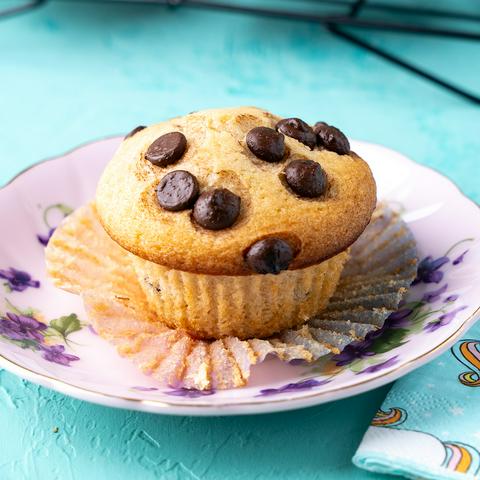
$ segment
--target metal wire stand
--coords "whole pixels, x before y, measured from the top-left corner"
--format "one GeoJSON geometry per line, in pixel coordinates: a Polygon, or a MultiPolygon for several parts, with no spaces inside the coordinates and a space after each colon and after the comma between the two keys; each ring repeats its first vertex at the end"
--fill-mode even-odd
{"type": "MultiPolygon", "coordinates": [[[[253,6],[245,3],[216,0],[78,0],[85,2],[96,2],[101,1],[105,3],[128,4],[166,5],[174,8],[187,7],[219,10],[230,12],[258,15],[317,23],[323,24],[332,34],[370,52],[393,64],[427,80],[444,89],[476,104],[480,104],[480,95],[472,92],[460,85],[456,84],[404,59],[397,55],[372,44],[350,31],[352,28],[387,31],[409,34],[427,35],[446,38],[480,41],[480,31],[476,31],[454,28],[432,27],[422,24],[419,20],[427,18],[443,19],[450,22],[459,20],[480,26],[480,14],[433,8],[419,7],[364,0],[311,0],[312,9],[306,12],[294,7],[295,0],[291,0],[292,8],[280,8],[273,6],[253,6]],[[410,22],[384,19],[368,18],[368,12],[382,12],[388,14],[407,15],[413,20],[410,22]],[[343,11],[337,14],[320,13],[319,8],[326,5],[337,7],[343,11]],[[349,31],[344,27],[350,27],[349,31]]],[[[32,0],[19,6],[0,10],[0,18],[26,12],[48,2],[46,0],[32,0]]]]}

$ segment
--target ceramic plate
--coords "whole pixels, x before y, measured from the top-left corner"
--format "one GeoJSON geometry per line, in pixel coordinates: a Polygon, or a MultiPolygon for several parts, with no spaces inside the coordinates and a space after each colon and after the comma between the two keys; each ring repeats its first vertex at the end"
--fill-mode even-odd
{"type": "Polygon", "coordinates": [[[353,149],[369,162],[377,182],[379,199],[386,200],[402,212],[417,241],[421,261],[417,280],[405,304],[388,320],[381,336],[371,336],[346,348],[340,355],[308,365],[289,365],[272,358],[255,367],[248,386],[240,389],[212,392],[160,388],[125,359],[120,358],[112,346],[100,338],[89,327],[79,298],[54,288],[45,276],[44,246],[56,225],[72,210],[93,198],[99,176],[122,138],[110,138],[85,145],[63,156],[40,163],[20,174],[0,191],[0,366],[26,379],[80,399],[105,405],[168,414],[209,415],[247,414],[277,411],[309,406],[357,394],[392,381],[433,358],[454,343],[478,315],[480,300],[480,209],[443,176],[406,158],[400,154],[381,146],[362,142],[353,142],[353,149]]]}

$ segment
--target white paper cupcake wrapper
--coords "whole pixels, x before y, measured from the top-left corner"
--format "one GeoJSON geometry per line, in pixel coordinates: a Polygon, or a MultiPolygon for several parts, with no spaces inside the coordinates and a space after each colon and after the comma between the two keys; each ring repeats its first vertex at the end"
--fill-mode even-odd
{"type": "Polygon", "coordinates": [[[49,273],[55,285],[70,292],[82,295],[88,318],[99,335],[115,345],[121,355],[129,358],[146,374],[151,376],[160,384],[172,387],[204,390],[233,388],[246,385],[252,366],[261,362],[270,354],[286,362],[297,360],[311,362],[331,353],[338,353],[350,342],[363,339],[370,331],[380,328],[390,313],[395,311],[416,275],[417,257],[413,235],[397,213],[384,206],[378,208],[366,230],[351,248],[351,256],[344,269],[340,283],[327,308],[300,328],[286,331],[269,339],[240,340],[234,336],[214,341],[197,340],[180,330],[174,330],[161,323],[150,310],[125,251],[108,237],[97,218],[94,207],[90,205],[81,208],[69,217],[56,231],[47,248],[47,265],[49,273]]]}

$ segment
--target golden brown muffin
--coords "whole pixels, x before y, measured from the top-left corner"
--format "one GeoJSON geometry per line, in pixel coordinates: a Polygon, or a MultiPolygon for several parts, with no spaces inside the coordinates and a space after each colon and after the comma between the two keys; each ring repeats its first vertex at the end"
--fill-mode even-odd
{"type": "Polygon", "coordinates": [[[339,130],[320,122],[313,129],[298,119],[281,119],[265,111],[251,107],[200,111],[146,128],[136,129],[126,138],[105,170],[97,188],[96,205],[101,223],[112,238],[132,255],[132,260],[149,301],[166,324],[186,329],[197,336],[218,338],[227,335],[236,335],[243,338],[270,335],[284,328],[300,324],[324,307],[335,288],[349,247],[366,228],[376,203],[375,183],[368,165],[349,149],[348,141],[339,130]]]}

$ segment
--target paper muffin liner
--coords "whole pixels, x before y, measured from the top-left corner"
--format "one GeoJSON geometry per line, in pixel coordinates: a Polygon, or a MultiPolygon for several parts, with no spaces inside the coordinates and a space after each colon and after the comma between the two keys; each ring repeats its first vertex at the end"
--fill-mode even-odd
{"type": "Polygon", "coordinates": [[[268,337],[275,333],[304,324],[312,315],[324,309],[337,286],[343,266],[348,257],[348,253],[344,252],[326,261],[308,268],[298,270],[284,271],[277,275],[228,276],[218,275],[205,275],[173,270],[131,255],[133,265],[149,305],[155,312],[160,320],[170,327],[183,329],[197,338],[207,339],[234,336],[244,339],[268,337]]]}
{"type": "Polygon", "coordinates": [[[247,383],[252,366],[261,362],[270,354],[284,361],[301,360],[310,362],[331,353],[338,353],[352,341],[363,339],[368,332],[380,328],[390,313],[396,310],[416,274],[417,257],[414,238],[406,225],[397,214],[385,206],[378,207],[368,227],[351,249],[351,256],[345,266],[339,284],[326,309],[299,328],[286,330],[268,339],[254,339],[242,340],[233,336],[213,341],[198,340],[182,329],[172,329],[161,322],[149,303],[138,281],[129,254],[109,238],[98,221],[94,207],[90,205],[75,211],[56,231],[47,248],[47,267],[54,284],[68,291],[82,295],[88,317],[98,334],[115,345],[121,355],[129,358],[145,373],[152,376],[159,384],[172,387],[204,390],[240,387],[247,383]]]}

